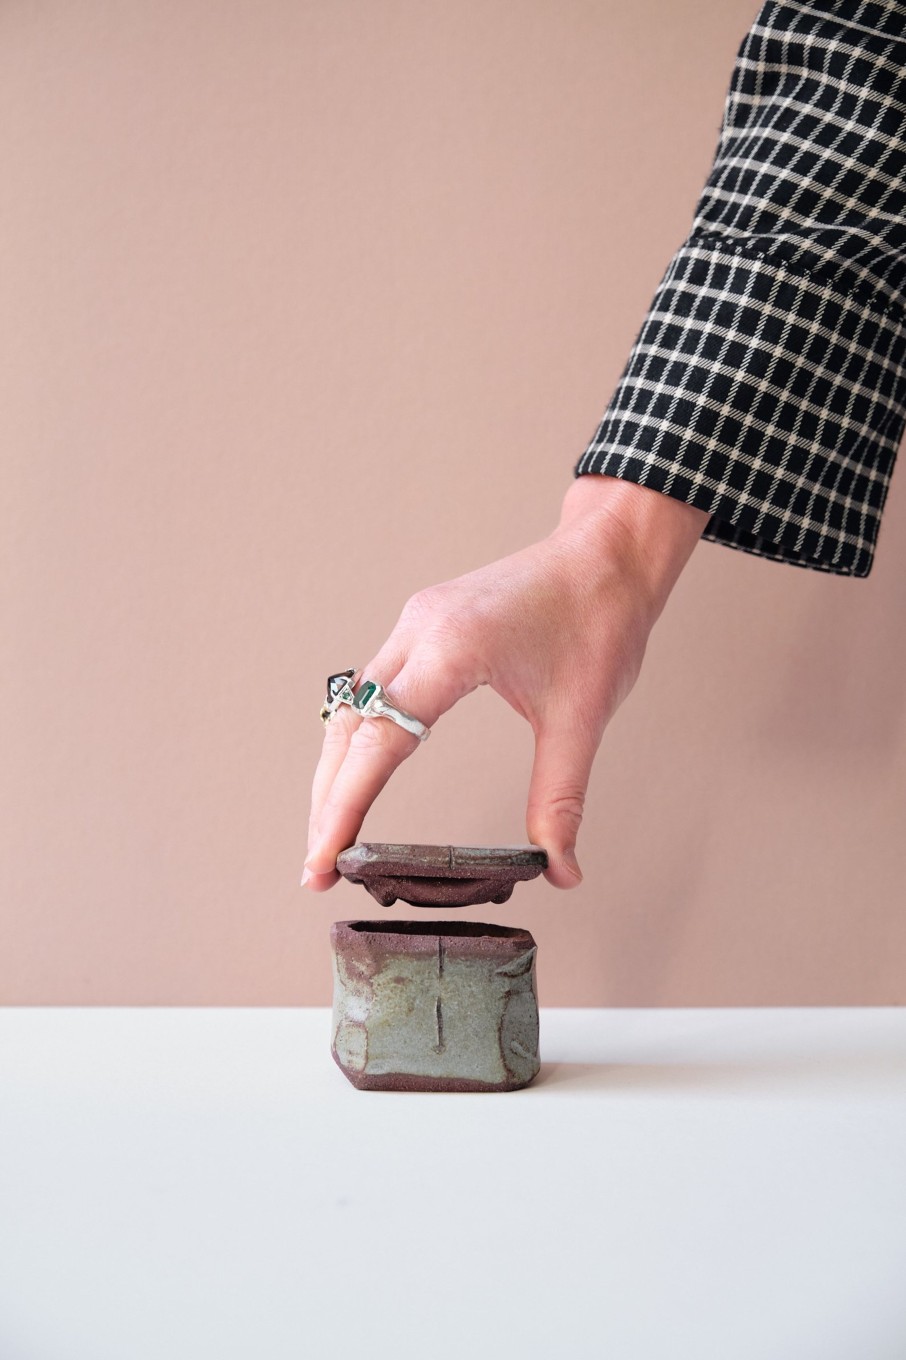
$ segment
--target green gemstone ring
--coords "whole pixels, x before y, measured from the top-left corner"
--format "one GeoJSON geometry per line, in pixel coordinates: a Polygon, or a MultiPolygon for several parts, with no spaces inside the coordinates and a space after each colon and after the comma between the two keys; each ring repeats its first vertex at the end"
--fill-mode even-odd
{"type": "Polygon", "coordinates": [[[363,717],[384,717],[388,718],[423,741],[430,735],[430,729],[416,717],[391,703],[380,683],[369,680],[363,680],[358,692],[354,692],[355,667],[328,677],[326,697],[319,714],[326,725],[341,704],[348,704],[363,717]]]}

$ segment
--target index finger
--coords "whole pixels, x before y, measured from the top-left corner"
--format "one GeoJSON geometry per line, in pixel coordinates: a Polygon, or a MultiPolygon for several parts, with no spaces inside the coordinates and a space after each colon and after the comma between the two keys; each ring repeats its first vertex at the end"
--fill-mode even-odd
{"type": "MultiPolygon", "coordinates": [[[[345,755],[322,805],[315,841],[306,862],[311,874],[330,874],[340,851],[354,844],[369,809],[398,766],[422,743],[390,719],[364,717],[351,735],[345,755]]],[[[448,667],[428,666],[411,657],[396,677],[386,697],[390,702],[414,715],[429,727],[472,687],[448,667]]]]}

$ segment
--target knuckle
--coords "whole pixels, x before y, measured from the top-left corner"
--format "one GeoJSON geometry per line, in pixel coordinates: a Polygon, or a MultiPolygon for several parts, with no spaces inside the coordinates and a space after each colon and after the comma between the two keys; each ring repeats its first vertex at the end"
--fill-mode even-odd
{"type": "Polygon", "coordinates": [[[350,748],[358,755],[367,757],[373,754],[384,754],[391,751],[394,745],[394,724],[385,719],[373,718],[366,718],[361,721],[350,742],[350,748]]]}
{"type": "Polygon", "coordinates": [[[413,688],[420,692],[433,685],[439,673],[448,669],[456,661],[450,650],[434,632],[424,634],[410,655],[409,664],[409,672],[413,688]]]}
{"type": "Polygon", "coordinates": [[[423,626],[436,612],[439,606],[439,599],[440,593],[436,587],[427,587],[416,592],[405,602],[400,617],[401,622],[412,625],[423,626]]]}
{"type": "Polygon", "coordinates": [[[577,830],[583,818],[586,792],[578,787],[567,786],[546,791],[544,795],[536,801],[535,811],[543,812],[557,821],[566,824],[571,830],[577,830]]]}
{"type": "Polygon", "coordinates": [[[332,792],[326,801],[321,816],[319,829],[336,826],[350,815],[357,817],[364,816],[366,809],[361,800],[353,795],[342,798],[338,797],[336,793],[332,792]]]}
{"type": "Polygon", "coordinates": [[[452,616],[444,616],[434,619],[431,625],[425,630],[418,650],[425,656],[432,658],[448,656],[452,653],[459,655],[468,650],[470,646],[468,632],[463,620],[452,616]]]}
{"type": "Polygon", "coordinates": [[[465,677],[484,673],[488,669],[483,661],[484,650],[466,618],[454,613],[436,615],[421,631],[417,644],[413,649],[411,660],[422,673],[429,675],[443,672],[465,677]]]}
{"type": "Polygon", "coordinates": [[[462,600],[445,585],[428,587],[416,593],[406,604],[400,622],[410,639],[408,661],[414,675],[416,687],[434,688],[440,675],[456,681],[457,691],[471,688],[487,679],[489,668],[486,659],[486,640],[479,625],[480,617],[473,608],[464,606],[462,600]]]}
{"type": "Polygon", "coordinates": [[[323,741],[324,749],[330,751],[348,744],[356,720],[351,712],[344,707],[335,712],[325,726],[323,741]]]}
{"type": "Polygon", "coordinates": [[[409,687],[411,702],[405,706],[429,725],[479,684],[483,675],[483,668],[473,652],[465,644],[455,644],[450,640],[443,642],[437,638],[426,637],[410,658],[411,673],[409,687]]]}

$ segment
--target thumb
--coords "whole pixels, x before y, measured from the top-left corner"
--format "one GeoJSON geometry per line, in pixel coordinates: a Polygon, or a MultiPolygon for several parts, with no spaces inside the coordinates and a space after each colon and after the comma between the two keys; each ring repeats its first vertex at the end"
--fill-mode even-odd
{"type": "Polygon", "coordinates": [[[547,721],[535,732],[535,753],[530,783],[526,825],[530,841],[548,850],[549,864],[545,876],[555,887],[566,888],[575,887],[581,882],[582,876],[575,854],[575,846],[582,817],[588,782],[598,743],[588,729],[583,730],[573,714],[555,722],[547,721]]]}

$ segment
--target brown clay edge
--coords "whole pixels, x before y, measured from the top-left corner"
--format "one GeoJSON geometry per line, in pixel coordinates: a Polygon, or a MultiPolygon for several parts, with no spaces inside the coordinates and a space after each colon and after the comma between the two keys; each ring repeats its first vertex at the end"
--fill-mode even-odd
{"type": "Polygon", "coordinates": [[[409,1074],[391,1073],[378,1075],[352,1074],[345,1068],[333,1050],[332,1055],[341,1072],[356,1089],[419,1092],[504,1093],[525,1088],[534,1080],[534,1076],[525,1081],[515,1082],[488,1083],[465,1078],[443,1077],[428,1077],[409,1074]]]}
{"type": "MultiPolygon", "coordinates": [[[[331,927],[331,944],[347,963],[351,963],[366,976],[374,976],[388,956],[434,954],[438,947],[438,939],[443,938],[445,951],[449,957],[478,958],[492,954],[515,957],[537,945],[528,929],[492,926],[494,933],[486,935],[468,935],[456,933],[455,924],[444,920],[419,922],[419,933],[405,931],[406,926],[417,924],[404,921],[373,922],[348,920],[333,923],[331,927]],[[387,929],[398,925],[404,928],[400,930],[387,929]],[[363,929],[376,924],[380,929],[363,929]],[[436,925],[436,930],[424,929],[436,925]]],[[[481,929],[485,923],[469,922],[462,924],[481,929]]]]}

